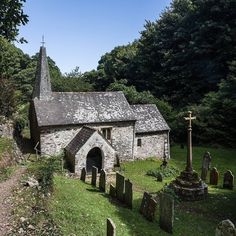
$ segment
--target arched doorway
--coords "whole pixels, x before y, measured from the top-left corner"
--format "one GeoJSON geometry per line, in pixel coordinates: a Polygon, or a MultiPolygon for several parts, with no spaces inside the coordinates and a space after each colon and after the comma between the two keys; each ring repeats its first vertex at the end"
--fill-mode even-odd
{"type": "Polygon", "coordinates": [[[86,162],[86,169],[88,173],[92,171],[92,166],[93,166],[97,167],[99,172],[102,168],[102,152],[100,148],[96,147],[92,149],[91,149],[87,155],[86,162]]]}

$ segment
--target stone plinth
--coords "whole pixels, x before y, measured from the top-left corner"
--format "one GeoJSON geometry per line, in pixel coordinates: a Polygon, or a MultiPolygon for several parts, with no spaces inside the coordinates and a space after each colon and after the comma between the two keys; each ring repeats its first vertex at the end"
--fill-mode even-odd
{"type": "Polygon", "coordinates": [[[169,185],[182,200],[187,201],[191,201],[200,200],[205,199],[208,193],[208,187],[198,176],[197,172],[193,171],[189,172],[185,170],[181,172],[180,176],[179,176],[169,185]]]}

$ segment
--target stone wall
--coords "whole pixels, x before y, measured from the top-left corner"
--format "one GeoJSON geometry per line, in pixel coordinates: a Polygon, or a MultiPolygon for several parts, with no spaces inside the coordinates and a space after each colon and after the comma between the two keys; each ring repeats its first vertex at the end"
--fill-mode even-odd
{"type": "MultiPolygon", "coordinates": [[[[88,125],[95,128],[100,129],[106,127],[112,127],[111,134],[111,144],[117,152],[117,154],[120,158],[120,160],[133,160],[133,152],[134,126],[134,122],[119,122],[115,123],[99,124],[88,125]]],[[[67,145],[78,132],[82,126],[70,126],[66,127],[48,128],[41,131],[40,142],[42,154],[52,155],[56,155],[60,153],[63,148],[67,145]]]]}
{"type": "Polygon", "coordinates": [[[0,137],[8,138],[12,138],[13,136],[14,127],[13,126],[13,122],[9,120],[8,120],[4,117],[0,116],[0,137]]]}
{"type": "Polygon", "coordinates": [[[81,126],[77,126],[79,127],[67,127],[69,128],[64,127],[52,128],[45,129],[41,131],[40,140],[41,152],[43,156],[43,154],[50,155],[58,155],[72,139],[77,133],[80,130],[81,126]]]}
{"type": "Polygon", "coordinates": [[[84,146],[76,153],[75,158],[75,173],[80,175],[82,168],[86,167],[86,161],[88,153],[90,150],[96,147],[100,148],[102,152],[102,169],[109,172],[113,169],[116,159],[116,152],[107,141],[102,138],[101,135],[96,132],[88,139],[88,140],[84,146]]]}
{"type": "Polygon", "coordinates": [[[134,122],[116,122],[118,123],[108,124],[110,123],[104,124],[95,125],[92,127],[99,129],[106,127],[112,127],[111,136],[111,144],[114,148],[116,150],[117,154],[121,161],[129,160],[133,160],[133,156],[134,128],[134,122]]]}
{"type": "Polygon", "coordinates": [[[165,139],[166,140],[168,140],[168,132],[164,132],[166,133],[153,133],[136,134],[134,142],[134,158],[137,159],[145,159],[149,157],[152,157],[163,158],[164,154],[165,139]],[[138,146],[138,139],[141,139],[141,146],[138,146]]]}

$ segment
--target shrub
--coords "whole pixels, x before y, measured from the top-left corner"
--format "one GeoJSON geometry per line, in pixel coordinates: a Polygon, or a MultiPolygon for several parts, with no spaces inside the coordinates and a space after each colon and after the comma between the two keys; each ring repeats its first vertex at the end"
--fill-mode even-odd
{"type": "Polygon", "coordinates": [[[164,167],[159,167],[155,169],[148,170],[146,174],[146,175],[156,177],[158,181],[162,181],[161,179],[165,178],[174,177],[179,173],[179,170],[177,168],[166,166],[168,167],[162,168],[164,167]]]}

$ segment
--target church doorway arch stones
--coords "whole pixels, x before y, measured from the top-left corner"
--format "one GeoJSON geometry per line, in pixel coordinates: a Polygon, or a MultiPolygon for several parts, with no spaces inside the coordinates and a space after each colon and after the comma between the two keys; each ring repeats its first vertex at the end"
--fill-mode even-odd
{"type": "Polygon", "coordinates": [[[92,166],[94,166],[98,168],[98,172],[100,172],[104,165],[104,155],[102,150],[98,147],[93,147],[88,153],[86,159],[86,167],[87,173],[91,173],[92,169],[92,166]]]}

